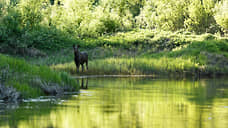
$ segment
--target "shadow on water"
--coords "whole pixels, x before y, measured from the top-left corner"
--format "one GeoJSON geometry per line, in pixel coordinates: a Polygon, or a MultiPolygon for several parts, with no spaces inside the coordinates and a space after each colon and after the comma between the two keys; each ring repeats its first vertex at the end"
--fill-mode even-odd
{"type": "Polygon", "coordinates": [[[130,127],[147,128],[153,127],[160,128],[164,127],[177,128],[187,128],[191,127],[198,128],[207,128],[211,127],[216,128],[226,128],[228,125],[228,80],[224,79],[203,79],[195,81],[191,80],[155,79],[153,78],[82,78],[77,80],[81,86],[81,90],[78,95],[74,95],[69,99],[62,102],[53,103],[49,102],[41,103],[22,103],[16,108],[0,113],[0,127],[21,127],[25,128],[33,126],[34,128],[39,127],[50,128],[65,127],[72,128],[76,127],[91,128],[104,128],[108,127],[117,128],[132,128],[130,127]]]}

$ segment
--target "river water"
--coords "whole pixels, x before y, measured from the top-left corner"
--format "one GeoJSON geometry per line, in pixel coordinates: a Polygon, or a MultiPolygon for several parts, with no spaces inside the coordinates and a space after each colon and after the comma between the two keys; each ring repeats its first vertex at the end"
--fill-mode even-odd
{"type": "Polygon", "coordinates": [[[226,78],[216,79],[206,79],[196,80],[187,79],[183,80],[144,78],[90,78],[86,79],[80,79],[78,83],[83,83],[83,86],[79,93],[69,94],[68,96],[61,98],[42,97],[38,99],[25,100],[25,103],[15,104],[6,104],[0,103],[0,128],[228,128],[228,81],[226,78]]]}

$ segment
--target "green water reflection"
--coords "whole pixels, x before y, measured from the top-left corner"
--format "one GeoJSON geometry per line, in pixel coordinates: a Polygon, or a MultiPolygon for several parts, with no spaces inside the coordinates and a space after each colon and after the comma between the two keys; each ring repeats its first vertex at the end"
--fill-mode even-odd
{"type": "Polygon", "coordinates": [[[40,103],[24,103],[20,105],[16,109],[6,110],[0,113],[0,127],[6,128],[10,127],[25,128],[106,128],[187,128],[227,128],[228,124],[228,80],[224,79],[204,79],[199,81],[187,80],[173,80],[163,79],[141,78],[92,78],[84,81],[84,88],[88,81],[87,89],[82,89],[80,95],[74,95],[69,99],[63,102],[55,103],[50,102],[40,103]]]}

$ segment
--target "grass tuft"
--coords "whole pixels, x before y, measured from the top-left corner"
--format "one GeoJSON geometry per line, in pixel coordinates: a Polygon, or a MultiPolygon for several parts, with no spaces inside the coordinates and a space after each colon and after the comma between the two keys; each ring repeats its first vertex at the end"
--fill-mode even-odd
{"type": "Polygon", "coordinates": [[[75,79],[71,78],[69,74],[62,72],[55,71],[46,66],[38,66],[32,65],[23,60],[14,58],[0,54],[0,62],[1,60],[0,67],[1,70],[0,75],[1,73],[0,82],[7,86],[10,86],[14,88],[18,91],[21,92],[23,97],[25,98],[32,97],[36,97],[44,94],[43,90],[40,88],[43,86],[42,83],[56,83],[54,84],[60,86],[64,87],[68,86],[74,88],[76,91],[78,88],[78,84],[77,84],[75,79]],[[39,84],[35,86],[34,82],[34,79],[38,79],[42,81],[39,84]]]}

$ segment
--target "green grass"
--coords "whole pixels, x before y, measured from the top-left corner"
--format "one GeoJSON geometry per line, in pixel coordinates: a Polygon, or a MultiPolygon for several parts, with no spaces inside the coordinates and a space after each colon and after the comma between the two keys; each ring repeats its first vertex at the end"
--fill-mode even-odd
{"type": "Polygon", "coordinates": [[[15,88],[17,91],[21,92],[24,98],[35,97],[42,95],[44,95],[44,93],[41,88],[41,84],[55,83],[56,85],[63,86],[68,86],[72,87],[77,90],[78,88],[78,84],[77,86],[76,80],[72,79],[67,73],[63,72],[54,71],[48,67],[46,66],[38,66],[32,65],[23,60],[14,58],[0,54],[0,70],[1,68],[0,77],[0,82],[7,86],[11,86],[15,88]]]}
{"type": "MultiPolygon", "coordinates": [[[[89,62],[89,71],[84,72],[79,74],[111,74],[109,75],[116,74],[146,74],[179,76],[188,75],[207,75],[214,76],[219,74],[222,75],[228,74],[228,44],[226,39],[219,40],[215,40],[192,41],[183,45],[176,46],[169,50],[164,49],[158,52],[152,49],[144,50],[147,48],[140,50],[142,49],[136,49],[136,54],[134,55],[114,57],[107,56],[107,57],[95,59],[91,59],[89,62]],[[146,50],[143,52],[139,52],[141,51],[146,50]]],[[[74,62],[71,61],[67,63],[54,65],[50,66],[54,69],[69,72],[75,75],[75,71],[76,71],[74,62]]]]}
{"type": "MultiPolygon", "coordinates": [[[[104,74],[108,75],[125,74],[132,74],[130,75],[139,74],[168,74],[172,74],[183,73],[186,71],[194,71],[199,69],[200,67],[199,65],[195,64],[189,59],[188,60],[181,58],[177,58],[173,59],[164,57],[158,59],[154,58],[149,58],[151,59],[145,58],[114,58],[98,59],[90,62],[89,65],[89,71],[86,71],[85,74],[104,74]]],[[[51,67],[57,70],[61,70],[73,73],[76,71],[75,64],[72,62],[73,63],[61,64],[51,67]]]]}

